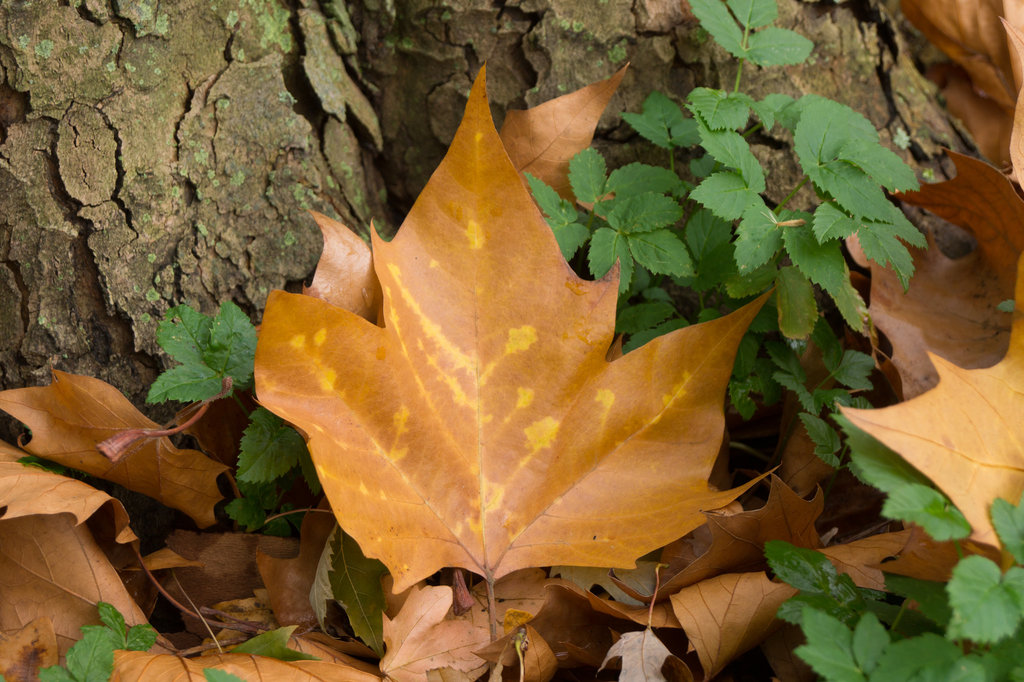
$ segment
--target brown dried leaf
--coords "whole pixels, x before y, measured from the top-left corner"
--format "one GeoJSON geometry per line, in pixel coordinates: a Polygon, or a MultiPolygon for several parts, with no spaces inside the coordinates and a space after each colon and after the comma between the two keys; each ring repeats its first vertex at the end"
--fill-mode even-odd
{"type": "Polygon", "coordinates": [[[572,198],[573,194],[568,179],[568,164],[573,156],[589,146],[599,119],[626,72],[628,64],[608,78],[526,110],[512,110],[507,112],[500,134],[501,141],[517,171],[531,173],[551,186],[564,198],[572,198]]]}
{"type": "Polygon", "coordinates": [[[666,677],[661,673],[666,660],[673,655],[649,627],[641,631],[623,633],[618,641],[608,650],[601,669],[613,658],[621,658],[621,672],[619,676],[620,682],[666,682],[666,677]]]}
{"type": "Polygon", "coordinates": [[[780,625],[774,618],[780,604],[798,592],[788,584],[772,582],[763,572],[751,573],[731,573],[704,580],[688,587],[671,596],[671,602],[677,616],[697,653],[705,673],[705,679],[712,678],[737,656],[759,644],[780,625]]]}
{"type": "Polygon", "coordinates": [[[184,511],[202,528],[215,523],[214,506],[221,498],[216,479],[227,468],[195,450],[179,450],[166,438],[144,440],[115,464],[95,450],[97,444],[126,429],[159,429],[159,425],[145,417],[115,388],[98,379],[53,370],[53,382],[48,386],[0,391],[0,409],[20,420],[32,431],[32,439],[24,449],[31,454],[83,471],[154,498],[167,506],[184,511]]]}
{"type": "Polygon", "coordinates": [[[38,672],[40,668],[57,665],[59,661],[59,652],[52,622],[46,617],[39,617],[20,629],[7,632],[0,632],[0,674],[6,682],[35,682],[38,678],[38,672]]]}
{"type": "Polygon", "coordinates": [[[331,662],[306,660],[296,661],[282,661],[277,659],[240,653],[214,654],[195,659],[188,659],[166,654],[152,654],[145,652],[119,650],[115,652],[114,672],[109,681],[114,682],[205,682],[204,669],[216,669],[232,674],[244,680],[272,680],[276,682],[380,682],[380,677],[346,665],[331,662]]]}
{"type": "Polygon", "coordinates": [[[370,248],[361,238],[340,222],[315,211],[310,212],[323,233],[324,245],[311,286],[303,288],[303,293],[320,299],[356,314],[371,322],[376,322],[381,301],[381,287],[373,266],[373,260],[370,248]]]}

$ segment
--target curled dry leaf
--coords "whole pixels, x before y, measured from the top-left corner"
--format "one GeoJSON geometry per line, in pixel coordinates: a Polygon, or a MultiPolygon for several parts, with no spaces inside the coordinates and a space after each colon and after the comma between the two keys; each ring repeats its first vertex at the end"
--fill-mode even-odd
{"type": "MultiPolygon", "coordinates": [[[[965,516],[973,529],[971,538],[978,542],[997,545],[997,539],[989,517],[989,507],[997,497],[1016,502],[1024,491],[1024,455],[1020,445],[1024,440],[1024,311],[1014,312],[1009,349],[1003,360],[991,368],[970,370],[961,368],[937,356],[930,356],[939,374],[939,385],[917,397],[897,405],[875,410],[842,409],[850,421],[894,450],[938,485],[965,516]]],[[[1024,302],[1024,259],[1019,260],[1016,300],[1024,302]]]]}
{"type": "Polygon", "coordinates": [[[504,151],[491,120],[481,70],[451,148],[392,242],[374,241],[375,266],[384,291],[384,328],[311,297],[274,292],[269,297],[256,356],[256,387],[261,403],[305,432],[320,479],[343,528],[392,572],[398,592],[445,566],[458,566],[495,579],[524,567],[563,564],[630,568],[637,557],[683,535],[704,521],[700,510],[722,507],[746,488],[718,491],[707,483],[724,431],[723,400],[737,345],[765,296],[724,318],[672,332],[614,361],[605,359],[613,340],[617,285],[614,276],[595,282],[580,280],[565,263],[553,236],[504,151]]]}
{"type": "Polygon", "coordinates": [[[137,542],[128,525],[127,515],[120,502],[82,482],[10,461],[0,461],[0,595],[0,632],[19,629],[38,617],[50,617],[62,653],[81,637],[80,626],[97,623],[96,604],[100,601],[111,603],[123,614],[129,625],[144,623],[146,619],[125,588],[109,556],[123,556],[124,545],[137,542]],[[101,544],[94,537],[90,523],[102,530],[100,537],[108,539],[101,544]]]}
{"type": "Polygon", "coordinates": [[[302,660],[298,661],[282,661],[277,659],[241,653],[216,654],[189,659],[167,654],[150,654],[146,652],[120,650],[114,653],[114,671],[109,682],[150,682],[157,679],[163,682],[205,682],[204,669],[220,670],[234,675],[244,680],[272,680],[276,682],[380,682],[379,676],[346,665],[325,661],[302,660]]]}
{"type": "Polygon", "coordinates": [[[315,297],[356,314],[372,322],[376,322],[381,299],[380,283],[373,268],[373,259],[369,246],[357,235],[342,223],[315,211],[310,212],[323,233],[324,247],[311,285],[303,290],[304,294],[315,297]]]}
{"type": "Polygon", "coordinates": [[[24,449],[29,453],[119,484],[127,488],[147,495],[190,516],[201,528],[215,523],[214,506],[221,498],[216,479],[227,468],[195,450],[175,448],[168,438],[144,440],[115,464],[95,450],[97,444],[126,429],[159,429],[159,425],[145,417],[115,388],[98,379],[53,370],[53,382],[48,386],[0,391],[0,408],[21,421],[32,431],[32,439],[24,449]]]}
{"type": "Polygon", "coordinates": [[[515,168],[539,178],[553,188],[564,198],[572,198],[573,194],[568,178],[568,165],[573,156],[590,146],[597,123],[627,70],[628,64],[608,78],[526,110],[512,110],[507,112],[500,134],[501,140],[515,168]]]}

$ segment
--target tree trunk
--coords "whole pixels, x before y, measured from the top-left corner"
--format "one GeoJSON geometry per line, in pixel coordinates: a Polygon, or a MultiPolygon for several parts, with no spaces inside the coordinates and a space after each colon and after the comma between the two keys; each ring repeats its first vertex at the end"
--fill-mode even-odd
{"type": "MultiPolygon", "coordinates": [[[[166,2],[3,0],[0,11],[0,389],[48,383],[50,367],[97,376],[121,388],[138,404],[163,364],[155,340],[156,327],[169,307],[183,302],[210,313],[225,299],[240,303],[256,319],[271,288],[297,288],[318,261],[321,237],[306,209],[322,211],[366,234],[371,217],[382,230],[394,230],[439,161],[458,124],[473,76],[486,60],[491,101],[499,126],[506,110],[536,104],[610,75],[628,60],[632,65],[600,125],[596,143],[613,166],[635,160],[665,161],[621,122],[621,111],[639,111],[643,100],[655,88],[680,101],[693,86],[732,87],[737,62],[708,40],[680,0],[449,0],[235,0],[166,2]]],[[[750,95],[819,93],[858,108],[882,131],[883,141],[919,167],[937,167],[940,146],[964,149],[965,143],[908,54],[901,27],[880,4],[861,0],[837,4],[781,0],[779,24],[800,31],[818,45],[808,65],[764,70],[745,65],[741,84],[750,95]]],[[[761,136],[755,149],[768,173],[770,199],[781,200],[799,174],[774,137],[761,136]]],[[[16,425],[0,421],[0,436],[11,436],[16,425]]]]}

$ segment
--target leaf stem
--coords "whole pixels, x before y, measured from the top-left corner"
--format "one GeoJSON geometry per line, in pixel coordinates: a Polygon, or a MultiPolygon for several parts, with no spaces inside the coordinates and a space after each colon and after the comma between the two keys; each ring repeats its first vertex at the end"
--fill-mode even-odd
{"type": "Polygon", "coordinates": [[[792,198],[809,180],[809,177],[805,175],[793,190],[775,207],[774,212],[777,216],[783,208],[792,198]]]}
{"type": "Polygon", "coordinates": [[[487,593],[490,634],[490,638],[492,642],[497,640],[497,609],[494,590],[495,582],[492,572],[488,571],[484,574],[487,593]]]}

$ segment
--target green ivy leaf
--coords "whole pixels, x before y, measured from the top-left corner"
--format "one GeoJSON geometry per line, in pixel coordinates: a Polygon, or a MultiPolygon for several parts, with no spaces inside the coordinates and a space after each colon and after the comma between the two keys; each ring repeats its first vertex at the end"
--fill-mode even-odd
{"type": "Polygon", "coordinates": [[[744,126],[749,118],[753,99],[742,93],[726,93],[725,91],[703,87],[696,87],[689,93],[687,108],[712,131],[733,130],[744,126]]]}
{"type": "Polygon", "coordinates": [[[962,558],[952,571],[952,576],[947,586],[952,614],[947,633],[950,639],[966,638],[981,644],[991,644],[1013,634],[1021,621],[1024,608],[1024,569],[1017,566],[1011,567],[1004,575],[993,561],[977,555],[962,558]]]}
{"type": "Polygon", "coordinates": [[[243,434],[239,451],[237,480],[252,483],[270,482],[282,477],[299,464],[301,456],[306,450],[306,445],[302,437],[282,420],[265,408],[259,407],[250,416],[250,422],[243,434]]]}
{"type": "Polygon", "coordinates": [[[776,292],[779,330],[787,337],[800,339],[805,338],[811,333],[819,316],[813,288],[809,280],[796,268],[788,266],[780,269],[776,279],[776,292]]]}
{"type": "Polygon", "coordinates": [[[813,50],[815,44],[803,36],[790,30],[776,27],[767,27],[749,36],[747,58],[752,62],[762,67],[767,66],[800,64],[807,60],[813,50]]]}
{"type": "Polygon", "coordinates": [[[627,241],[629,249],[634,259],[641,265],[653,273],[680,276],[692,276],[694,273],[692,261],[684,243],[679,239],[677,235],[667,230],[656,230],[637,234],[630,234],[627,241]]]}
{"type": "Polygon", "coordinates": [[[586,148],[578,153],[570,160],[568,177],[574,193],[578,200],[587,203],[592,203],[603,197],[606,193],[605,185],[607,180],[605,159],[593,148],[586,148]]]}
{"type": "Polygon", "coordinates": [[[992,523],[1003,546],[1014,558],[1018,564],[1024,564],[1024,494],[1016,506],[1001,498],[997,498],[992,504],[990,511],[992,523]]]}
{"type": "Polygon", "coordinates": [[[289,648],[287,644],[293,632],[299,626],[293,625],[275,629],[256,636],[231,649],[231,653],[245,653],[273,658],[284,661],[313,660],[320,660],[315,656],[289,648]]]}
{"type": "Polygon", "coordinates": [[[698,141],[695,121],[684,117],[679,106],[664,94],[654,91],[645,100],[640,114],[628,112],[622,114],[623,118],[638,134],[660,147],[667,149],[690,147],[698,141]]]}
{"type": "Polygon", "coordinates": [[[754,206],[765,211],[769,211],[758,193],[747,186],[747,182],[738,173],[731,171],[719,171],[706,178],[691,192],[690,197],[708,208],[717,216],[726,220],[734,220],[740,218],[748,207],[754,206]]]}

